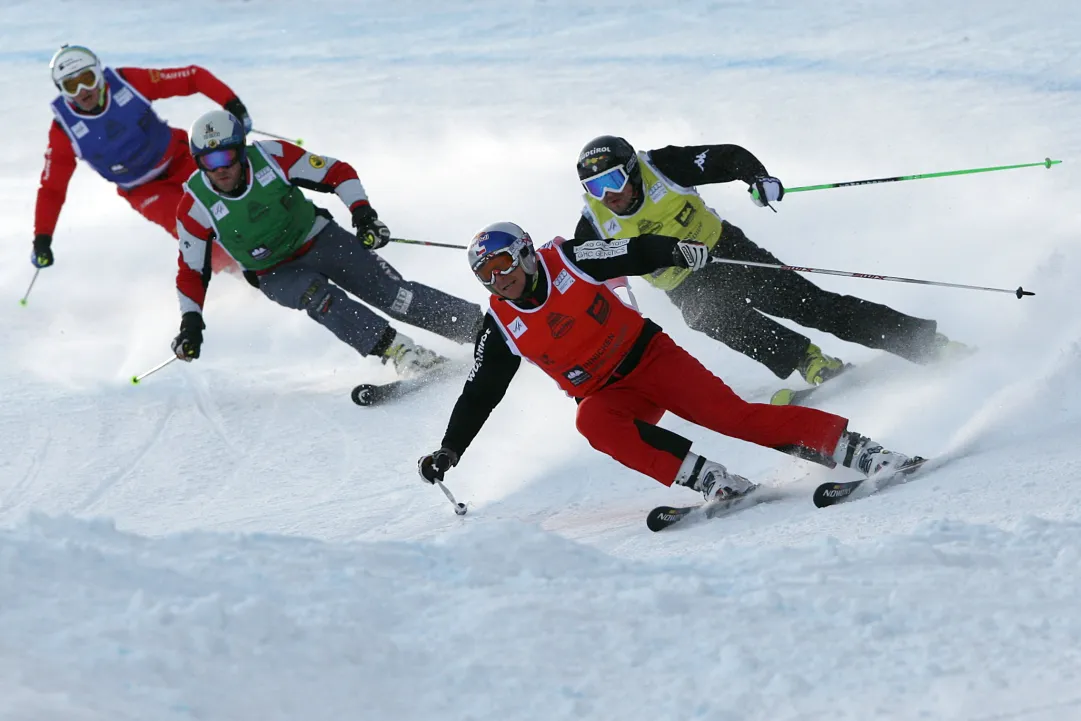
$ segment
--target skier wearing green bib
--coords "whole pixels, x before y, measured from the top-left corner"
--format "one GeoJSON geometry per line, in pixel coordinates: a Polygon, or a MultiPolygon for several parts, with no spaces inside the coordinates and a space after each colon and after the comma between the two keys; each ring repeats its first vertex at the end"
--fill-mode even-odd
{"type": "MultiPolygon", "coordinates": [[[[840,339],[889,352],[916,363],[929,363],[948,353],[963,353],[966,347],[937,332],[937,322],[906,315],[881,304],[823,290],[798,273],[712,262],[696,274],[680,267],[664,268],[643,278],[662,291],[680,308],[687,325],[758,361],[783,380],[796,370],[811,385],[818,385],[844,371],[845,363],[824,353],[809,338],[767,317],[776,316],[835,335],[840,339]]],[[[649,233],[705,242],[715,257],[775,264],[782,262],[748,238],[706,205],[694,186],[740,180],[746,183],[753,202],[762,208],[782,200],[785,188],[752,153],[737,145],[670,146],[638,153],[623,137],[601,136],[588,143],[580,153],[576,171],[585,190],[585,207],[574,234],[576,240],[627,238],[649,233]]]]}
{"type": "Polygon", "coordinates": [[[247,145],[243,125],[226,111],[214,110],[195,120],[190,133],[191,150],[199,169],[188,180],[176,214],[180,246],[179,268],[176,281],[182,316],[180,331],[171,346],[179,359],[187,361],[200,357],[204,326],[202,311],[210,275],[210,253],[214,243],[222,247],[244,270],[245,277],[270,299],[288,308],[301,310],[361,354],[392,361],[402,376],[418,376],[446,360],[414,342],[365,305],[347,296],[346,291],[394,318],[461,343],[472,343],[484,318],[478,305],[404,278],[374,251],[390,241],[390,232],[370,204],[357,173],[349,164],[326,156],[315,155],[284,141],[259,141],[247,145]],[[301,192],[301,188],[335,194],[350,210],[356,234],[345,230],[301,192]]]}

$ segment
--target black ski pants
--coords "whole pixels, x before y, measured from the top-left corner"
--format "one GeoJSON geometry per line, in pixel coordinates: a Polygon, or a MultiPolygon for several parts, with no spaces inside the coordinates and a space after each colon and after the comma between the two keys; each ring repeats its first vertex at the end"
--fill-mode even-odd
{"type": "MultiPolygon", "coordinates": [[[[784,326],[768,316],[788,319],[800,325],[829,333],[843,340],[886,351],[917,363],[924,363],[931,357],[937,322],[906,315],[883,305],[823,290],[797,272],[715,263],[711,263],[668,293],[670,299],[679,307],[688,326],[765,365],[779,378],[786,378],[798,367],[810,342],[809,338],[784,326]]],[[[782,262],[747,238],[739,228],[724,220],[721,236],[711,255],[732,259],[778,264],[782,262]]]]}

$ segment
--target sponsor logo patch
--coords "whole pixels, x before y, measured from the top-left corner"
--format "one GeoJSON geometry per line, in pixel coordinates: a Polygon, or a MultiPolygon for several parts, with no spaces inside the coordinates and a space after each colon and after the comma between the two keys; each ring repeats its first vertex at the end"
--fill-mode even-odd
{"type": "Polygon", "coordinates": [[[272,169],[268,166],[260,170],[255,176],[257,181],[264,187],[270,184],[274,179],[275,175],[272,169]]]}
{"type": "Polygon", "coordinates": [[[696,213],[696,209],[688,200],[676,215],[675,219],[681,226],[686,227],[690,224],[696,213]]]}
{"type": "Polygon", "coordinates": [[[668,191],[663,182],[658,181],[649,189],[648,194],[651,200],[655,203],[657,203],[667,195],[668,191]]]}
{"type": "Polygon", "coordinates": [[[130,89],[125,87],[113,95],[113,99],[117,104],[119,106],[124,106],[133,99],[134,96],[130,89]]]}
{"type": "Polygon", "coordinates": [[[72,131],[76,138],[82,138],[90,132],[84,121],[79,121],[72,127],[72,131]]]}
{"type": "Polygon", "coordinates": [[[220,220],[229,214],[229,210],[222,201],[219,201],[210,208],[212,214],[216,220],[220,220]]]}
{"type": "Polygon", "coordinates": [[[269,256],[271,252],[270,249],[265,246],[260,246],[250,251],[252,258],[257,260],[269,256]]]}
{"type": "Polygon", "coordinates": [[[554,282],[554,286],[561,294],[566,292],[569,287],[575,282],[575,278],[564,268],[558,275],[554,282]]]}
{"type": "Polygon", "coordinates": [[[621,225],[619,221],[614,218],[612,218],[604,224],[603,230],[607,236],[612,237],[616,236],[621,230],[621,225]]]}
{"type": "Polygon", "coordinates": [[[310,154],[308,160],[312,168],[317,169],[323,169],[327,165],[325,158],[314,154],[310,154]]]}
{"type": "Polygon", "coordinates": [[[156,69],[151,69],[149,72],[150,82],[155,83],[165,80],[170,80],[188,77],[194,74],[194,71],[189,68],[167,72],[162,72],[156,69]]]}
{"type": "Polygon", "coordinates": [[[599,324],[603,325],[607,320],[611,310],[609,302],[601,293],[597,293],[590,307],[587,311],[587,315],[595,319],[599,324]]]}
{"type": "Polygon", "coordinates": [[[663,228],[663,223],[643,218],[637,222],[638,231],[640,235],[647,234],[655,234],[663,228]]]}
{"type": "Polygon", "coordinates": [[[618,239],[610,241],[596,240],[588,241],[574,248],[575,259],[579,261],[611,258],[626,255],[628,251],[629,239],[618,239]]]}
{"type": "Polygon", "coordinates": [[[577,387],[592,378],[592,375],[580,366],[576,366],[563,373],[563,374],[567,381],[571,383],[571,385],[577,387]]]}
{"type": "Polygon", "coordinates": [[[708,147],[707,149],[695,157],[694,163],[700,170],[700,171],[704,172],[704,167],[706,156],[709,151],[708,147]]]}
{"type": "Polygon", "coordinates": [[[547,318],[547,323],[550,329],[552,336],[557,339],[565,336],[573,328],[575,321],[574,317],[554,312],[550,312],[547,318]]]}
{"type": "Polygon", "coordinates": [[[508,330],[515,339],[519,338],[527,331],[527,327],[520,317],[518,317],[508,326],[508,330]]]}
{"type": "Polygon", "coordinates": [[[403,314],[407,312],[412,302],[414,296],[413,292],[405,288],[399,288],[396,298],[391,306],[391,310],[403,314]]]}

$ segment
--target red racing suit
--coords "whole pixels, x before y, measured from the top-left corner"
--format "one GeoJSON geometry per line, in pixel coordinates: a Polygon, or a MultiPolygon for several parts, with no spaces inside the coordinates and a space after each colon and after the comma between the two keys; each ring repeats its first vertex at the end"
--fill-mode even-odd
{"type": "Polygon", "coordinates": [[[535,364],[579,402],[576,427],[594,448],[666,485],[672,484],[692,442],[656,425],[666,411],[722,434],[796,455],[833,467],[832,456],[847,425],[847,419],[812,408],[747,403],[647,318],[622,303],[603,281],[625,275],[641,275],[672,265],[676,238],[645,235],[618,241],[567,241],[561,246],[550,245],[538,250],[538,281],[515,303],[491,296],[490,310],[476,342],[474,366],[454,407],[442,445],[461,456],[503,396],[523,357],[535,364]]]}
{"type": "MultiPolygon", "coordinates": [[[[190,154],[187,132],[174,127],[170,144],[158,164],[159,173],[148,182],[128,189],[118,187],[117,191],[133,208],[150,221],[159,225],[176,239],[176,207],[184,193],[183,184],[197,168],[190,154]]],[[[55,119],[50,126],[44,166],[36,199],[34,229],[35,235],[52,235],[67,195],[68,185],[76,167],[77,158],[71,139],[55,119]]],[[[236,94],[206,69],[193,65],[182,68],[149,69],[145,68],[119,68],[116,72],[148,101],[200,93],[222,106],[236,98],[236,94]]],[[[215,255],[214,269],[235,265],[220,249],[215,255]]]]}

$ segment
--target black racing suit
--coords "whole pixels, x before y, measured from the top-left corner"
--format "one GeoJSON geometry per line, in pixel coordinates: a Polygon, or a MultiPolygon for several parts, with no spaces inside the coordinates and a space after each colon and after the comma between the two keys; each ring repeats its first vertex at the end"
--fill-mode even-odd
{"type": "MultiPolygon", "coordinates": [[[[886,351],[920,364],[933,358],[937,322],[906,315],[883,305],[823,290],[797,272],[713,263],[693,274],[666,294],[680,308],[687,325],[766,365],[778,378],[787,378],[800,364],[811,340],[768,317],[776,316],[835,335],[843,340],[886,351]]],[[[650,160],[659,171],[676,184],[685,187],[741,180],[749,184],[767,173],[762,163],[744,148],[734,145],[704,145],[700,146],[670,146],[649,151],[650,160]]],[[[740,229],[724,220],[722,234],[712,250],[713,256],[774,264],[784,263],[748,239],[740,229]]],[[[601,236],[588,217],[583,215],[576,226],[574,239],[597,239],[601,236]]]]}

